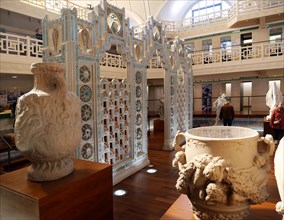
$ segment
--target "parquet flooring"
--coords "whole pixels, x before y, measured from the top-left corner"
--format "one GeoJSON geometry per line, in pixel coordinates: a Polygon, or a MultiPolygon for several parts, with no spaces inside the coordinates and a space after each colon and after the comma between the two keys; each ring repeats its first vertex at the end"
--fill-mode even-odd
{"type": "Polygon", "coordinates": [[[120,189],[124,189],[128,191],[127,195],[123,197],[118,197],[114,196],[113,203],[114,201],[114,220],[124,220],[128,219],[135,220],[154,220],[160,218],[180,195],[175,188],[175,183],[178,177],[178,171],[170,165],[175,153],[174,151],[167,151],[149,150],[149,157],[151,163],[158,172],[154,174],[149,174],[145,171],[149,168],[145,168],[114,186],[114,190],[120,189]]]}

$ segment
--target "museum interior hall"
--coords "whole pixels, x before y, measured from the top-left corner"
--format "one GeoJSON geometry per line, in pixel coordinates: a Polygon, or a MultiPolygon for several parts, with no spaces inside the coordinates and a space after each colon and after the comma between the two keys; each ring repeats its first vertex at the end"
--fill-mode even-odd
{"type": "Polygon", "coordinates": [[[284,101],[284,0],[48,0],[0,0],[0,219],[30,219],[41,220],[66,219],[115,220],[134,219],[141,220],[219,220],[223,219],[242,220],[284,220],[284,101]]]}

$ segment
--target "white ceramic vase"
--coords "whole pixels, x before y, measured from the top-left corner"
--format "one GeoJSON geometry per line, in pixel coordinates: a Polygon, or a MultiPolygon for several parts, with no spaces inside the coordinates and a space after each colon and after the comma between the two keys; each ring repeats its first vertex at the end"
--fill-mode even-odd
{"type": "Polygon", "coordinates": [[[216,220],[223,219],[236,220],[245,219],[249,212],[250,205],[260,203],[266,200],[268,196],[266,189],[267,179],[270,168],[269,157],[274,153],[274,141],[272,136],[268,135],[264,138],[259,138],[258,132],[248,128],[229,126],[211,126],[190,129],[186,132],[178,132],[175,138],[174,143],[175,150],[178,151],[173,161],[173,166],[179,168],[179,177],[177,181],[176,187],[179,192],[187,195],[191,202],[195,219],[202,220],[216,220]],[[268,146],[265,152],[259,153],[257,145],[262,139],[268,146]]]}
{"type": "Polygon", "coordinates": [[[284,136],[280,141],[276,151],[275,153],[274,162],[274,166],[276,180],[280,197],[281,201],[279,201],[276,205],[276,210],[278,213],[283,215],[283,217],[282,219],[284,220],[284,136]]]}
{"type": "Polygon", "coordinates": [[[64,78],[65,65],[57,63],[37,63],[32,65],[31,70],[34,75],[34,88],[29,92],[20,97],[18,100],[16,112],[15,131],[16,146],[23,155],[29,159],[32,163],[28,170],[27,176],[29,180],[36,181],[49,181],[61,178],[69,174],[73,171],[73,161],[69,158],[73,153],[80,142],[81,138],[80,99],[73,92],[68,92],[64,78]]]}

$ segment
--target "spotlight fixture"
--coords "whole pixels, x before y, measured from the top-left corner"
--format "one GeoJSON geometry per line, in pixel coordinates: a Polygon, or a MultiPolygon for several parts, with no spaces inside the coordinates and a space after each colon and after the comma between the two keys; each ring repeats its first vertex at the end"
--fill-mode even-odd
{"type": "Polygon", "coordinates": [[[148,168],[146,172],[150,174],[156,173],[157,171],[157,169],[151,168],[149,170],[148,168]]]}
{"type": "Polygon", "coordinates": [[[119,190],[115,190],[113,194],[116,196],[125,196],[127,193],[127,191],[122,189],[117,189],[119,190]]]}

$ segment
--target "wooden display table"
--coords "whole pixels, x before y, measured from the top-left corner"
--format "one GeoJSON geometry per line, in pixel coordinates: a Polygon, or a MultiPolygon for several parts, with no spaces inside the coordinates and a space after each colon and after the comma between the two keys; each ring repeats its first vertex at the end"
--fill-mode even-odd
{"type": "Polygon", "coordinates": [[[62,219],[71,220],[80,219],[88,219],[92,220],[97,219],[113,219],[112,175],[112,166],[108,164],[97,163],[88,161],[74,159],[74,171],[69,175],[58,180],[47,182],[33,182],[26,179],[27,168],[20,169],[0,176],[0,194],[1,202],[0,219],[16,219],[20,220],[25,219],[41,220],[62,219]]]}

